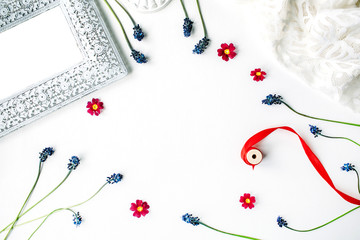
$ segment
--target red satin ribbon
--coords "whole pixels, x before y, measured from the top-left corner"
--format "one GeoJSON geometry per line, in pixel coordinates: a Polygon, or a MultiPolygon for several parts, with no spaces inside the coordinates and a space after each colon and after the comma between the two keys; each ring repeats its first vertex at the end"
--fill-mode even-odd
{"type": "Polygon", "coordinates": [[[281,126],[283,127],[272,128],[261,131],[256,134],[249,139],[247,141],[244,145],[241,151],[241,157],[247,165],[251,165],[246,159],[246,154],[253,146],[261,141],[275,130],[280,129],[286,130],[291,132],[297,135],[307,156],[314,167],[320,175],[330,186],[332,188],[344,199],[349,202],[353,204],[360,205],[360,200],[359,200],[348,195],[337,189],[328,174],[323,165],[303,139],[291,128],[286,126],[281,126]]]}

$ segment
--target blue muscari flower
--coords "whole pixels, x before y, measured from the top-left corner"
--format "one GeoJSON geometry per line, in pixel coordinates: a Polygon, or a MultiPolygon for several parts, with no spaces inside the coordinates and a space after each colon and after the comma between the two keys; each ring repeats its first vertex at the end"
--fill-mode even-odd
{"type": "Polygon", "coordinates": [[[200,54],[202,54],[207,47],[208,47],[210,41],[211,40],[206,37],[205,37],[201,39],[197,45],[196,44],[194,50],[193,48],[193,53],[200,54]]]}
{"type": "Polygon", "coordinates": [[[287,225],[288,225],[286,220],[285,220],[281,217],[280,216],[277,218],[277,222],[279,226],[279,227],[283,227],[283,226],[287,227],[287,225]]]}
{"type": "Polygon", "coordinates": [[[134,38],[138,40],[139,41],[141,41],[144,37],[145,35],[142,30],[140,26],[138,25],[140,24],[137,25],[133,28],[134,32],[133,34],[134,38]]]}
{"type": "Polygon", "coordinates": [[[48,156],[50,156],[54,153],[54,149],[52,147],[48,147],[44,149],[43,150],[43,151],[38,154],[40,154],[39,158],[41,162],[45,162],[47,160],[48,156]]]}
{"type": "Polygon", "coordinates": [[[318,137],[319,134],[321,134],[322,130],[317,127],[313,125],[310,125],[309,123],[310,128],[310,132],[315,136],[313,137],[318,137]]]}
{"type": "Polygon", "coordinates": [[[112,184],[117,183],[121,181],[123,177],[124,176],[119,173],[115,174],[116,173],[112,174],[109,178],[108,176],[106,181],[110,184],[112,184]]]}
{"type": "Polygon", "coordinates": [[[191,21],[187,16],[184,20],[183,29],[184,35],[185,37],[189,37],[191,34],[192,29],[193,25],[193,21],[191,21]]]}
{"type": "Polygon", "coordinates": [[[261,103],[269,105],[276,104],[281,104],[282,102],[282,97],[279,95],[274,94],[274,95],[271,94],[265,97],[267,98],[261,101],[263,102],[261,103]]]}
{"type": "Polygon", "coordinates": [[[133,49],[130,56],[133,57],[136,62],[141,64],[142,63],[146,63],[147,61],[146,56],[145,58],[144,54],[140,53],[140,52],[133,49]]]}
{"type": "Polygon", "coordinates": [[[69,161],[67,168],[69,169],[67,170],[75,170],[80,163],[80,159],[76,156],[72,156],[70,160],[69,158],[70,163],[69,161]]]}
{"type": "Polygon", "coordinates": [[[345,164],[340,168],[344,171],[348,171],[346,172],[353,171],[356,169],[354,168],[355,166],[350,163],[347,163],[345,164]]]}
{"type": "Polygon", "coordinates": [[[190,214],[186,213],[186,214],[182,216],[182,220],[195,226],[199,225],[200,223],[200,219],[197,217],[193,217],[192,214],[190,214]]]}
{"type": "Polygon", "coordinates": [[[80,225],[82,222],[82,218],[79,213],[78,211],[76,214],[73,214],[73,219],[74,225],[79,226],[80,226],[80,225]]]}

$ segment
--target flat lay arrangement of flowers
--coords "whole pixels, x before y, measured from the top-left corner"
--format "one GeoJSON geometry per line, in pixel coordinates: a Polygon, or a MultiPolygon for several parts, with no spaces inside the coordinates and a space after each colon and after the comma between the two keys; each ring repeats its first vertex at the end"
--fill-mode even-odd
{"type": "MultiPolygon", "coordinates": [[[[345,108],[347,103],[354,107],[360,99],[350,99],[350,95],[359,90],[342,80],[343,92],[337,92],[339,99],[330,99],[315,90],[324,83],[314,82],[303,84],[299,79],[312,79],[322,74],[326,83],[337,84],[343,72],[334,66],[333,78],[329,79],[326,72],[288,72],[287,55],[275,55],[286,49],[288,38],[272,41],[267,32],[276,31],[268,25],[278,24],[262,11],[272,11],[270,4],[234,0],[224,3],[215,1],[159,0],[144,1],[128,0],[99,0],[94,5],[101,15],[116,49],[124,62],[127,76],[104,87],[101,78],[117,74],[116,66],[106,61],[115,55],[101,55],[107,39],[101,30],[88,28],[79,34],[87,38],[98,37],[104,41],[97,43],[93,55],[73,70],[81,74],[71,77],[75,81],[84,81],[81,73],[97,84],[95,93],[63,81],[65,77],[54,80],[51,87],[45,83],[34,94],[39,101],[58,108],[63,107],[64,103],[53,100],[62,88],[67,89],[69,95],[80,94],[72,104],[31,123],[0,139],[0,150],[3,161],[0,170],[0,239],[99,239],[239,239],[344,239],[355,240],[360,238],[356,225],[360,211],[360,179],[359,175],[360,125],[359,110],[345,108]],[[260,27],[255,19],[270,19],[260,27]],[[92,62],[92,58],[100,59],[101,64],[92,62]],[[348,99],[339,98],[343,94],[349,94],[348,99]]],[[[23,112],[35,102],[24,92],[9,110],[0,104],[0,129],[6,117],[14,112],[31,115],[35,112],[23,112]]],[[[0,1],[0,28],[16,8],[14,4],[0,1]]],[[[39,0],[19,1],[17,6],[30,13],[40,6],[39,0]]],[[[81,0],[62,0],[67,8],[77,12],[87,6],[81,0]]],[[[96,20],[91,9],[88,15],[80,17],[77,24],[84,26],[96,20]]],[[[345,6],[355,10],[348,16],[360,18],[360,4],[356,1],[345,6]]],[[[314,69],[331,65],[329,54],[322,63],[314,63],[314,69]]],[[[281,6],[295,8],[288,14],[293,14],[299,3],[288,2],[281,6]]],[[[307,24],[319,20],[310,15],[307,24]]],[[[329,87],[323,91],[335,94],[335,90],[329,87]]],[[[343,52],[330,52],[340,58],[343,52]]],[[[85,44],[82,40],[76,39],[78,45],[85,44]]],[[[288,21],[289,29],[296,21],[288,21]]],[[[303,68],[302,63],[298,60],[298,69],[303,68]]],[[[309,10],[311,3],[303,1],[309,10]]],[[[320,29],[308,27],[309,31],[320,29]]],[[[323,38],[332,38],[324,33],[323,38]]]]}

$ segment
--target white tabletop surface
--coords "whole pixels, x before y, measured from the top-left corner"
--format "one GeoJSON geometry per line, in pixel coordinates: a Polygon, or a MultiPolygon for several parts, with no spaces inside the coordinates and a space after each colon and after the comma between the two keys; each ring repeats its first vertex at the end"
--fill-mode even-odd
{"type": "MultiPolygon", "coordinates": [[[[360,122],[359,115],[310,88],[277,62],[264,35],[263,22],[259,21],[256,10],[249,4],[243,5],[234,0],[228,2],[212,0],[200,1],[211,41],[209,48],[201,55],[192,54],[193,47],[203,36],[200,19],[194,1],[185,1],[190,17],[195,21],[193,36],[183,38],[182,27],[184,16],[179,1],[173,1],[161,11],[149,14],[140,13],[128,8],[147,35],[142,42],[132,41],[135,49],[142,51],[149,59],[148,64],[136,64],[131,57],[120,28],[102,1],[97,0],[129,71],[128,76],[75,102],[0,139],[0,228],[8,224],[16,215],[36,177],[39,153],[44,147],[53,146],[57,151],[47,161],[38,185],[28,205],[30,206],[59,183],[67,173],[66,166],[70,157],[77,154],[81,160],[81,164],[58,190],[39,206],[24,216],[24,221],[40,216],[56,208],[71,205],[87,199],[105,182],[107,176],[119,172],[124,175],[123,182],[105,187],[97,196],[87,203],[74,209],[83,215],[84,223],[75,228],[70,212],[62,212],[52,215],[32,239],[125,239],[130,240],[236,239],[200,226],[195,227],[180,220],[183,213],[192,213],[208,225],[230,232],[268,240],[359,239],[360,233],[357,229],[360,214],[356,211],[322,229],[308,233],[297,233],[277,226],[276,219],[281,214],[293,228],[304,229],[318,226],[355,207],[341,198],[319,175],[306,157],[296,136],[286,131],[275,132],[259,145],[265,156],[263,162],[253,170],[241,160],[240,151],[246,140],[258,131],[271,127],[291,126],[304,138],[323,164],[339,189],[359,199],[355,172],[341,172],[340,167],[347,161],[359,166],[360,147],[346,141],[312,137],[307,124],[317,124],[327,135],[348,137],[358,141],[359,128],[310,120],[294,114],[284,106],[267,106],[260,103],[270,93],[280,94],[295,109],[311,115],[352,122],[360,122]],[[144,218],[134,218],[129,208],[136,199],[147,201],[151,212],[144,218]],[[222,43],[234,43],[238,55],[228,62],[221,60],[216,51],[222,43]],[[106,107],[98,117],[86,113],[86,102],[99,97],[106,107]],[[238,198],[246,192],[256,196],[255,208],[251,210],[242,208],[238,198]],[[264,82],[255,82],[249,75],[251,70],[260,66],[268,74],[264,82]]],[[[40,222],[17,227],[9,239],[27,239],[40,222]]],[[[131,37],[131,24],[120,9],[115,7],[131,37]]]]}

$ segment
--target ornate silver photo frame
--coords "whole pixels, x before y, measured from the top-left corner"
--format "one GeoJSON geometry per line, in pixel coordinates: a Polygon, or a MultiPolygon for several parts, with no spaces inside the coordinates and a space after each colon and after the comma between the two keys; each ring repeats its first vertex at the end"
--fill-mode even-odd
{"type": "Polygon", "coordinates": [[[65,17],[83,57],[82,61],[74,66],[46,79],[39,79],[39,82],[24,90],[20,88],[18,93],[5,99],[0,100],[0,137],[1,137],[79,98],[127,75],[127,70],[119,54],[101,17],[94,0],[0,0],[0,34],[5,31],[41,14],[55,7],[60,7],[65,17]]]}

